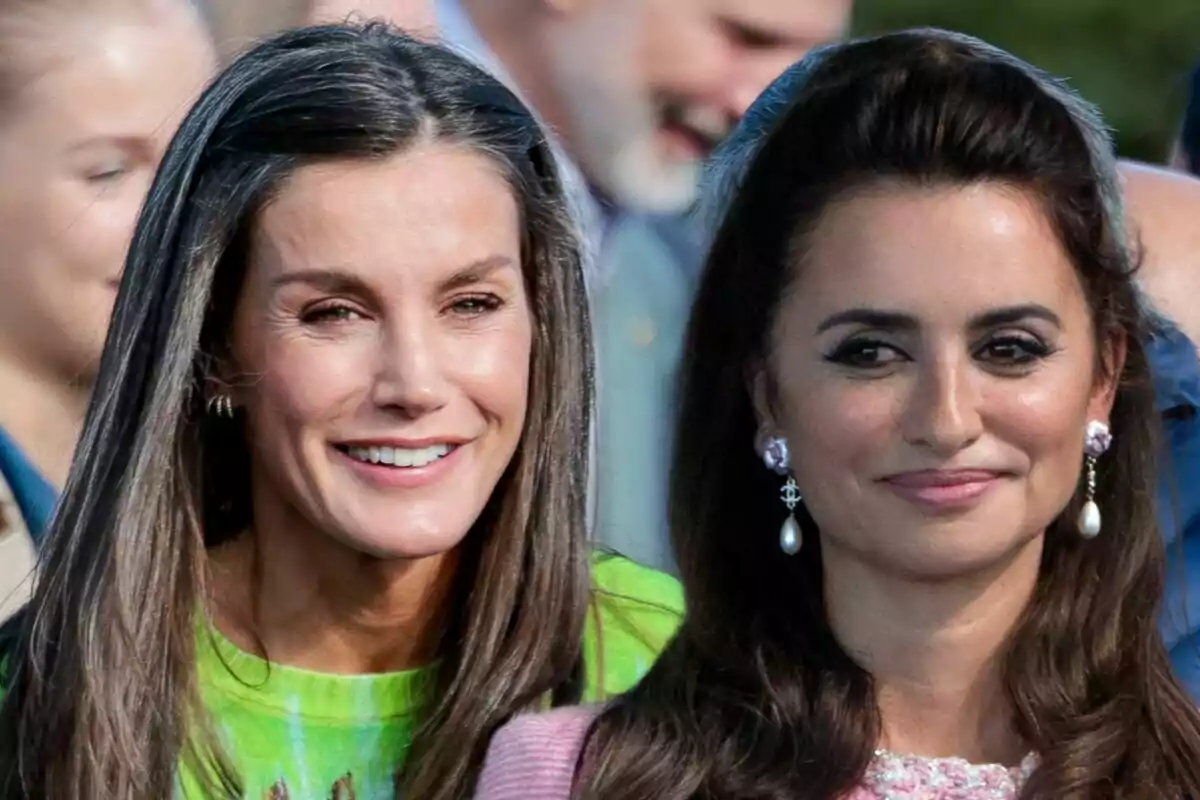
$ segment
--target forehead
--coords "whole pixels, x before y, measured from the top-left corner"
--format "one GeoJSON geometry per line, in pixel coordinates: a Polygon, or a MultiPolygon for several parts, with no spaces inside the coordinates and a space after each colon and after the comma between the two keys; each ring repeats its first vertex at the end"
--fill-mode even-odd
{"type": "Polygon", "coordinates": [[[18,97],[19,113],[66,126],[79,136],[147,136],[171,129],[171,121],[183,115],[215,68],[215,55],[198,21],[188,14],[174,13],[157,18],[109,20],[88,27],[80,21],[47,31],[45,24],[32,31],[20,57],[30,74],[18,97]]]}
{"type": "Polygon", "coordinates": [[[817,44],[840,38],[848,27],[852,9],[852,0],[686,0],[706,4],[711,12],[723,19],[756,31],[772,32],[780,38],[810,44],[817,44]]]}
{"type": "Polygon", "coordinates": [[[268,259],[276,269],[303,268],[353,268],[385,277],[420,270],[454,269],[501,254],[519,262],[521,235],[517,204],[508,182],[489,158],[468,148],[442,143],[423,144],[383,160],[334,162],[300,168],[281,188],[274,200],[261,212],[256,231],[256,250],[277,253],[279,259],[268,259]]]}
{"type": "Polygon", "coordinates": [[[830,313],[849,306],[868,306],[904,310],[953,323],[990,307],[1035,303],[1049,306],[1065,317],[1088,315],[1082,287],[1074,267],[1035,196],[1004,185],[986,183],[966,186],[916,187],[877,187],[837,201],[827,209],[806,241],[807,251],[797,258],[797,273],[790,296],[812,313],[830,313]]]}

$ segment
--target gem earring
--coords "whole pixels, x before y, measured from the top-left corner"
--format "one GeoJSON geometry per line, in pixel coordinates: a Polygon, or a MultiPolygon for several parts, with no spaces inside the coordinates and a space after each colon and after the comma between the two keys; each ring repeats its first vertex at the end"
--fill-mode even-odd
{"type": "Polygon", "coordinates": [[[1084,448],[1085,454],[1085,477],[1086,485],[1085,496],[1086,500],[1077,520],[1077,527],[1081,536],[1090,540],[1100,533],[1102,520],[1099,507],[1095,500],[1096,476],[1096,461],[1111,447],[1112,437],[1108,426],[1102,422],[1094,420],[1087,424],[1084,448]]]}
{"type": "Polygon", "coordinates": [[[802,499],[795,481],[790,474],[790,458],[786,440],[780,437],[771,437],[765,441],[761,456],[766,467],[780,475],[787,476],[787,480],[781,489],[780,496],[789,513],[780,530],[779,541],[780,549],[787,555],[795,555],[802,547],[802,534],[794,515],[794,510],[802,499]]]}

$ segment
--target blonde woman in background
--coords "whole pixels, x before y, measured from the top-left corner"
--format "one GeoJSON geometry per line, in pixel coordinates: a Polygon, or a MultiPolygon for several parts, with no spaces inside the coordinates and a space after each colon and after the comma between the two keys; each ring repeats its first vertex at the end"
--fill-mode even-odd
{"type": "Polygon", "coordinates": [[[190,102],[215,67],[211,41],[195,6],[186,0],[15,0],[0,5],[0,486],[0,618],[6,617],[25,596],[35,548],[66,475],[91,389],[134,220],[162,152],[190,102]]]}

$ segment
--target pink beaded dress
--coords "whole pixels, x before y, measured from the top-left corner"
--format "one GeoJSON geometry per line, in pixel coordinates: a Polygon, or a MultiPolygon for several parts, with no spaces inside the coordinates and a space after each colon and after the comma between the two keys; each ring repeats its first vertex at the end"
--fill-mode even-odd
{"type": "MultiPolygon", "coordinates": [[[[476,800],[568,800],[581,746],[596,709],[582,708],[565,708],[542,714],[520,717],[501,729],[491,745],[475,796],[476,800]]],[[[897,755],[878,750],[860,786],[850,792],[843,800],[1015,800],[1038,762],[1034,755],[1027,756],[1020,766],[978,765],[956,758],[928,758],[897,755]]]]}

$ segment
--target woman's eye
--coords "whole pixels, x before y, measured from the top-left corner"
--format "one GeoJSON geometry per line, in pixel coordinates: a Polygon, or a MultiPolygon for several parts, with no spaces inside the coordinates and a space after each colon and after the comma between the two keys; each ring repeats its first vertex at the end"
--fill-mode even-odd
{"type": "Polygon", "coordinates": [[[501,306],[502,302],[499,297],[492,295],[473,295],[454,299],[450,307],[453,313],[463,316],[476,316],[495,310],[501,306]]]}
{"type": "Polygon", "coordinates": [[[314,324],[344,322],[353,320],[363,316],[356,309],[344,305],[334,305],[317,307],[306,311],[302,318],[305,323],[314,324]]]}
{"type": "Polygon", "coordinates": [[[903,354],[895,348],[885,343],[872,340],[852,340],[841,345],[832,353],[826,357],[827,361],[845,366],[863,369],[868,369],[884,367],[903,359],[903,354]]]}
{"type": "Polygon", "coordinates": [[[88,172],[86,178],[89,183],[96,184],[107,184],[117,181],[128,173],[128,168],[122,165],[112,165],[103,168],[88,172]]]}
{"type": "Polygon", "coordinates": [[[1051,349],[1039,340],[1030,337],[1018,336],[1006,336],[993,339],[984,344],[979,353],[979,357],[986,361],[999,365],[1014,366],[1027,364],[1047,356],[1051,349]]]}

